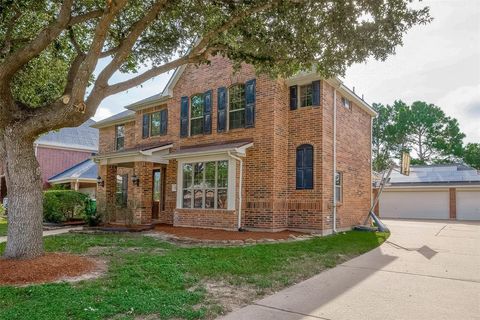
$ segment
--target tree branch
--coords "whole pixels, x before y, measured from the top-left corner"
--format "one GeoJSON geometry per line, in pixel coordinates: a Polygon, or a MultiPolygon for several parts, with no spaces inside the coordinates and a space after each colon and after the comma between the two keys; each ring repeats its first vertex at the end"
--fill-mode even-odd
{"type": "Polygon", "coordinates": [[[65,28],[69,24],[73,0],[65,0],[63,2],[57,19],[42,30],[39,33],[35,38],[22,48],[8,55],[0,66],[0,79],[8,82],[18,70],[32,59],[40,54],[65,28]]]}
{"type": "Polygon", "coordinates": [[[68,33],[70,41],[77,52],[78,55],[84,55],[84,53],[80,45],[77,41],[72,27],[69,27],[68,29],[68,33]]]}
{"type": "Polygon", "coordinates": [[[95,10],[93,11],[87,12],[87,13],[76,16],[71,17],[70,21],[68,25],[71,26],[85,22],[89,20],[101,17],[104,13],[104,10],[95,10]]]}

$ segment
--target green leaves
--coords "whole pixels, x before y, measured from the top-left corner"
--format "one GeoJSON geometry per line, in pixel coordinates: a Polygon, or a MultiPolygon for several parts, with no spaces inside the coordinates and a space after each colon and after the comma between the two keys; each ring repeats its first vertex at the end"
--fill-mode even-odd
{"type": "Polygon", "coordinates": [[[416,101],[410,106],[401,101],[397,101],[392,105],[373,104],[379,115],[374,121],[373,130],[374,171],[383,171],[394,157],[398,160],[402,151],[410,151],[412,156],[412,164],[424,164],[454,162],[462,158],[463,150],[463,140],[465,136],[461,131],[457,120],[449,117],[437,106],[420,101],[416,101]]]}
{"type": "Polygon", "coordinates": [[[468,143],[464,150],[463,158],[465,162],[465,163],[479,170],[480,170],[480,143],[468,143]]]}

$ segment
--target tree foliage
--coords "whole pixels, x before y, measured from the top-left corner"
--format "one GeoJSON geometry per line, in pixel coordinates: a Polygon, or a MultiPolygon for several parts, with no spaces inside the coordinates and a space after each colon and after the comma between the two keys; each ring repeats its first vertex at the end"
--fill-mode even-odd
{"type": "Polygon", "coordinates": [[[448,163],[461,160],[463,153],[463,140],[465,136],[461,131],[457,120],[448,116],[437,106],[420,101],[416,101],[412,105],[408,105],[401,101],[395,101],[393,105],[373,104],[379,115],[374,121],[373,130],[373,156],[374,170],[381,171],[387,167],[389,162],[394,159],[400,159],[401,152],[408,151],[412,156],[412,164],[448,163]]]}
{"type": "Polygon", "coordinates": [[[480,143],[468,143],[465,148],[463,158],[465,163],[479,170],[480,170],[480,143]]]}

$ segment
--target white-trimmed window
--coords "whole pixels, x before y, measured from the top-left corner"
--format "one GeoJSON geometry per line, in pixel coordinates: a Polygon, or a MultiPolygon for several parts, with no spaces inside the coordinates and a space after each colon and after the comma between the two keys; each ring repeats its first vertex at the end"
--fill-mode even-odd
{"type": "Polygon", "coordinates": [[[347,109],[351,110],[351,101],[344,97],[342,97],[342,105],[347,109]]]}
{"type": "Polygon", "coordinates": [[[123,125],[117,125],[115,128],[115,149],[116,151],[120,151],[124,149],[125,137],[125,126],[123,125]]]}
{"type": "Polygon", "coordinates": [[[310,84],[300,86],[299,89],[300,93],[299,98],[300,96],[300,106],[303,107],[312,106],[313,104],[313,87],[311,83],[308,83],[310,84]]]}
{"type": "Polygon", "coordinates": [[[340,172],[336,172],[335,179],[335,200],[338,204],[339,203],[343,202],[343,174],[340,172]]]}
{"type": "Polygon", "coordinates": [[[215,209],[227,209],[228,177],[228,160],[222,160],[220,161],[213,161],[190,163],[184,163],[182,169],[183,173],[182,190],[182,208],[215,209]]]}
{"type": "Polygon", "coordinates": [[[241,128],[245,128],[245,107],[246,103],[245,98],[245,84],[237,84],[229,87],[229,129],[241,128]]]}
{"type": "Polygon", "coordinates": [[[204,134],[204,98],[203,94],[196,94],[191,97],[191,117],[190,122],[191,128],[190,135],[204,134]]]}

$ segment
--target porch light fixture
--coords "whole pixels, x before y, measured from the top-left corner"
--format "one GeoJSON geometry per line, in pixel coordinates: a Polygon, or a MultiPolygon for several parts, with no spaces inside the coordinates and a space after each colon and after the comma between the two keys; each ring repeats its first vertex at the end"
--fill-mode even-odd
{"type": "Polygon", "coordinates": [[[97,185],[101,187],[104,187],[104,182],[103,180],[99,175],[96,180],[97,180],[97,185]]]}
{"type": "Polygon", "coordinates": [[[139,184],[140,180],[138,176],[134,174],[132,177],[132,183],[137,186],[139,186],[139,184]]]}

